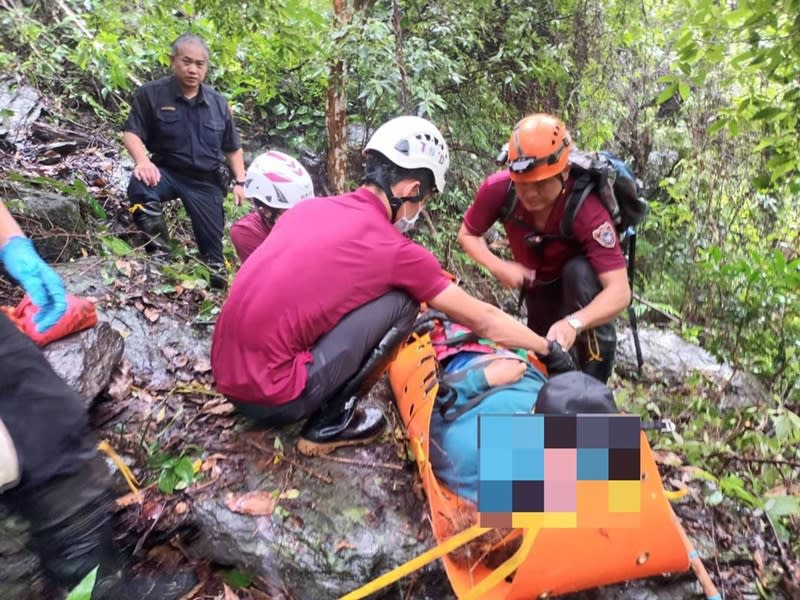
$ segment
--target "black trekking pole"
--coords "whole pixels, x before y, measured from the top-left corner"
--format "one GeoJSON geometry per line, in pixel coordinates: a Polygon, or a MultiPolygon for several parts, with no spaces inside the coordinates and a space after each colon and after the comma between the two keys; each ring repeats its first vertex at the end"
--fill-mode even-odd
{"type": "Polygon", "coordinates": [[[643,357],[638,332],[637,319],[633,305],[633,289],[635,269],[635,256],[636,234],[634,228],[628,228],[628,276],[632,297],[627,309],[635,348],[637,364],[637,372],[641,375],[643,363],[643,357]]]}

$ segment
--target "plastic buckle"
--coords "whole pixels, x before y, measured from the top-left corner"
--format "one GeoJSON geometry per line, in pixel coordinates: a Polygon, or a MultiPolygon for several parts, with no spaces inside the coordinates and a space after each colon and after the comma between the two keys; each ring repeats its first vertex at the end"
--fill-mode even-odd
{"type": "Polygon", "coordinates": [[[665,419],[661,421],[661,427],[659,431],[662,433],[674,433],[676,430],[676,425],[671,419],[665,419]]]}

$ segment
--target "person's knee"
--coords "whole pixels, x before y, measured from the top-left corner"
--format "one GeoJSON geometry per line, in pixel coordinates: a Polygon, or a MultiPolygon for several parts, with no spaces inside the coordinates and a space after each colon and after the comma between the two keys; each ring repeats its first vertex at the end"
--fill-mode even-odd
{"type": "Polygon", "coordinates": [[[602,290],[602,286],[596,273],[585,256],[577,256],[568,261],[563,268],[561,274],[563,289],[564,301],[569,311],[575,310],[588,304],[602,290]]]}
{"type": "Polygon", "coordinates": [[[388,293],[387,296],[391,296],[394,304],[394,312],[396,316],[395,321],[395,327],[405,329],[410,329],[415,321],[420,309],[420,304],[404,291],[396,290],[388,293]]]}

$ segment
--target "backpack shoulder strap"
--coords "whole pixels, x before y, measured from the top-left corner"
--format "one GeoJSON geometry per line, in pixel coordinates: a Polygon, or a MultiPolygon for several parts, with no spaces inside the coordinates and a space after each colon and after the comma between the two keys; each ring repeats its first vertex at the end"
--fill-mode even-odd
{"type": "Polygon", "coordinates": [[[509,181],[509,183],[504,200],[498,215],[498,220],[501,222],[507,222],[515,212],[518,201],[513,181],[509,181]]]}
{"type": "Polygon", "coordinates": [[[582,206],[587,196],[591,193],[595,186],[591,173],[589,171],[585,171],[578,176],[566,205],[564,216],[561,221],[560,230],[563,236],[569,238],[573,238],[573,224],[575,216],[582,206]]]}

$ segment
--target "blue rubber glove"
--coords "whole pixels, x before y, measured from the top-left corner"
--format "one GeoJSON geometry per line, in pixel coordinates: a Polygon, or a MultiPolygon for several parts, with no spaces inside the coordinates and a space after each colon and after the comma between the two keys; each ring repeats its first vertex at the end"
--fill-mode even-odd
{"type": "Polygon", "coordinates": [[[15,279],[28,295],[33,303],[40,308],[33,319],[37,326],[37,332],[42,333],[46,331],[56,324],[66,311],[67,307],[67,300],[64,286],[58,274],[40,258],[30,239],[20,236],[12,236],[0,250],[0,258],[9,274],[15,279]]]}

